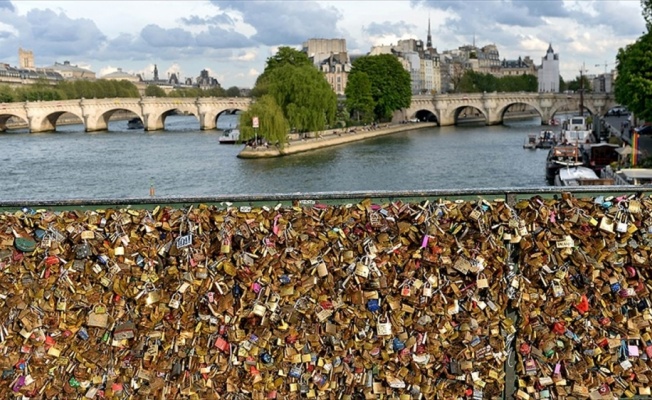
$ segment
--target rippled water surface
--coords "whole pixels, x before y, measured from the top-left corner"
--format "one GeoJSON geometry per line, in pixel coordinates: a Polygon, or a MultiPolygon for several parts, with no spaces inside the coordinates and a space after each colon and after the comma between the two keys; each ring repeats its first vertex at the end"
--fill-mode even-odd
{"type": "MultiPolygon", "coordinates": [[[[236,158],[242,145],[222,145],[218,144],[219,131],[201,131],[195,117],[171,116],[166,119],[166,131],[152,132],[126,129],[126,122],[111,122],[108,132],[85,133],[80,125],[59,127],[56,133],[33,134],[18,132],[0,134],[0,200],[34,199],[111,198],[148,197],[151,183],[156,187],[156,196],[212,196],[228,194],[242,194],[382,190],[417,190],[473,188],[532,187],[545,186],[544,167],[547,150],[524,150],[522,145],[527,134],[539,132],[539,119],[515,122],[501,126],[466,126],[434,128],[410,131],[376,139],[279,158],[259,160],[243,160],[236,158]]],[[[225,128],[237,121],[228,118],[218,121],[218,127],[225,128]]]]}

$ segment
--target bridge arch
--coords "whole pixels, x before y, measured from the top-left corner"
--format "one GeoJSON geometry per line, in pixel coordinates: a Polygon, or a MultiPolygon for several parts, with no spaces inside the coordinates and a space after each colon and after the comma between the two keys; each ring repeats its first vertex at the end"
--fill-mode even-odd
{"type": "Polygon", "coordinates": [[[112,115],[120,111],[127,111],[132,113],[142,120],[143,120],[143,116],[140,107],[125,105],[121,105],[114,108],[110,108],[106,110],[103,110],[101,114],[88,116],[85,123],[87,132],[102,131],[108,130],[109,125],[109,121],[112,115]]]}
{"type": "Polygon", "coordinates": [[[199,117],[202,130],[206,130],[215,129],[217,126],[217,121],[220,115],[241,113],[248,110],[250,102],[248,99],[239,99],[237,100],[225,100],[219,101],[211,107],[207,107],[202,104],[200,107],[200,113],[199,117]]]}
{"type": "Polygon", "coordinates": [[[476,104],[462,104],[456,106],[452,111],[452,112],[456,126],[460,122],[465,122],[460,120],[466,120],[470,122],[475,122],[482,117],[486,123],[489,119],[484,109],[476,104]]]}
{"type": "Polygon", "coordinates": [[[439,118],[434,110],[426,109],[423,108],[416,111],[414,115],[408,116],[409,121],[414,122],[415,119],[419,122],[430,122],[439,123],[439,118]]]}
{"type": "Polygon", "coordinates": [[[525,101],[513,101],[505,104],[498,110],[498,114],[500,118],[500,123],[504,123],[504,118],[506,113],[508,112],[509,108],[520,104],[528,106],[534,109],[539,115],[543,122],[544,117],[544,113],[542,109],[541,109],[539,105],[533,102],[525,101]]]}
{"type": "Polygon", "coordinates": [[[158,107],[155,112],[144,115],[145,119],[144,120],[145,130],[148,131],[160,130],[165,129],[165,122],[166,118],[177,113],[180,113],[186,115],[190,114],[196,117],[199,122],[199,117],[197,108],[195,105],[186,103],[179,103],[175,104],[167,104],[163,107],[158,107]]]}
{"type": "Polygon", "coordinates": [[[67,109],[63,110],[50,112],[41,117],[34,116],[30,122],[30,130],[33,132],[56,132],[56,124],[58,120],[62,115],[67,114],[71,114],[79,119],[83,123],[84,119],[81,112],[81,109],[77,110],[73,109],[67,109]]]}
{"type": "MultiPolygon", "coordinates": [[[[578,112],[576,111],[570,111],[564,110],[562,109],[566,108],[566,104],[557,104],[551,108],[550,114],[552,119],[557,113],[564,112],[578,112]]],[[[587,110],[590,115],[596,115],[598,114],[597,109],[589,105],[585,104],[583,108],[586,113],[587,110]]]]}
{"type": "Polygon", "coordinates": [[[19,123],[28,126],[28,120],[26,115],[20,115],[17,113],[10,113],[4,112],[0,114],[0,132],[4,132],[8,130],[8,124],[10,120],[15,123],[19,123]]]}

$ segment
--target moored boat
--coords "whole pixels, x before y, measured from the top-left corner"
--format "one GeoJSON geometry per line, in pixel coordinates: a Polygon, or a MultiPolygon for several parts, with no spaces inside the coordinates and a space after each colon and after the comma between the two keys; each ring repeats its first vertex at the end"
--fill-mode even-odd
{"type": "Polygon", "coordinates": [[[609,185],[613,184],[613,179],[601,179],[591,168],[580,166],[576,166],[572,167],[564,167],[559,169],[557,174],[555,177],[555,186],[575,186],[598,185],[609,185]]]}
{"type": "Polygon", "coordinates": [[[240,138],[240,132],[238,128],[230,128],[225,130],[223,134],[219,137],[219,143],[222,144],[234,144],[239,142],[240,138]]]}
{"type": "Polygon", "coordinates": [[[593,142],[592,131],[587,118],[583,116],[574,116],[562,123],[561,139],[562,143],[573,145],[579,145],[593,142]]]}
{"type": "Polygon", "coordinates": [[[549,151],[546,161],[546,179],[549,184],[553,184],[558,171],[563,167],[570,167],[581,166],[583,165],[583,161],[580,149],[578,146],[564,145],[558,145],[552,147],[549,151]]]}

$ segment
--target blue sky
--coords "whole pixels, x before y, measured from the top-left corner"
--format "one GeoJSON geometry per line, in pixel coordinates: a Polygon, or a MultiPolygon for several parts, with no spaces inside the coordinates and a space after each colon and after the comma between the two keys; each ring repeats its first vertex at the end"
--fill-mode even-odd
{"type": "Polygon", "coordinates": [[[65,61],[91,69],[100,76],[118,69],[151,77],[154,63],[158,65],[161,77],[176,71],[182,78],[199,76],[199,70],[206,69],[225,86],[251,87],[264,68],[266,59],[283,45],[299,48],[308,38],[345,38],[350,54],[365,54],[375,45],[396,43],[400,39],[411,38],[426,39],[428,16],[431,20],[433,43],[439,52],[475,42],[478,46],[497,44],[501,58],[513,59],[529,55],[539,64],[550,42],[560,57],[561,73],[566,80],[573,79],[583,66],[590,75],[614,68],[617,50],[636,40],[645,30],[639,0],[491,0],[319,1],[305,0],[259,1],[252,0],[212,1],[187,0],[181,1],[86,1],[76,0],[58,1],[0,0],[0,62],[18,65],[18,47],[33,50],[37,67],[65,61]]]}

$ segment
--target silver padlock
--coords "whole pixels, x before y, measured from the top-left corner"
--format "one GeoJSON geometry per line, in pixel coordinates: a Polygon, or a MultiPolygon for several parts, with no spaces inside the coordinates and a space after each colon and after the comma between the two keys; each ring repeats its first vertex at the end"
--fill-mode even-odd
{"type": "Polygon", "coordinates": [[[432,297],[432,286],[429,281],[427,281],[424,283],[423,290],[423,296],[428,297],[432,297]]]}
{"type": "Polygon", "coordinates": [[[171,296],[168,306],[173,309],[177,309],[180,307],[181,295],[179,292],[176,292],[171,296]]]}
{"type": "Polygon", "coordinates": [[[626,233],[628,230],[628,223],[627,221],[628,217],[626,213],[622,212],[619,217],[616,226],[616,231],[620,233],[626,233]]]}

